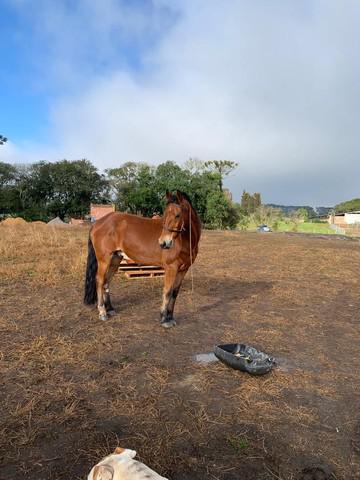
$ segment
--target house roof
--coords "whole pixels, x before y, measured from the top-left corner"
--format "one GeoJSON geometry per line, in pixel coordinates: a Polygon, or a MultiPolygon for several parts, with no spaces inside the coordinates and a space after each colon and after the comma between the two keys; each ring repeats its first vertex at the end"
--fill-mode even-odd
{"type": "Polygon", "coordinates": [[[352,211],[348,212],[341,212],[335,213],[335,216],[344,216],[345,214],[347,215],[356,214],[360,214],[360,211],[352,211]]]}
{"type": "Polygon", "coordinates": [[[114,208],[114,205],[112,204],[95,204],[91,203],[90,205],[91,207],[102,208],[114,208]]]}

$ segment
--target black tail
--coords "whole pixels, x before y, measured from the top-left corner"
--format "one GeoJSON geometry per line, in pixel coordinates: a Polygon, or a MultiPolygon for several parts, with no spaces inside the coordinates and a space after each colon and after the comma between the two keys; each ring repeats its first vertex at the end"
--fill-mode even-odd
{"type": "Polygon", "coordinates": [[[96,257],[94,248],[91,240],[89,235],[88,246],[88,254],[86,271],[85,284],[84,303],[88,305],[94,304],[97,300],[96,281],[96,276],[98,265],[96,257]]]}

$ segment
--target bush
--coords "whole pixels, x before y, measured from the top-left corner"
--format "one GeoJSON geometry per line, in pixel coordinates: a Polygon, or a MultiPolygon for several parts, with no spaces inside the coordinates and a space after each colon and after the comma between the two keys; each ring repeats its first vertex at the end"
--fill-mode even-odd
{"type": "Polygon", "coordinates": [[[205,223],[207,227],[213,229],[235,228],[239,220],[239,214],[238,210],[235,205],[230,202],[224,195],[222,191],[218,190],[210,193],[207,198],[205,223]]]}
{"type": "Polygon", "coordinates": [[[244,214],[240,215],[240,218],[237,226],[238,226],[239,229],[243,231],[246,231],[249,226],[250,222],[250,217],[247,215],[244,214]]]}
{"type": "Polygon", "coordinates": [[[269,207],[265,205],[260,205],[256,210],[251,216],[252,221],[257,225],[263,224],[267,225],[274,229],[274,224],[277,222],[276,228],[278,228],[278,222],[280,221],[282,214],[280,210],[272,207],[269,207]]]}

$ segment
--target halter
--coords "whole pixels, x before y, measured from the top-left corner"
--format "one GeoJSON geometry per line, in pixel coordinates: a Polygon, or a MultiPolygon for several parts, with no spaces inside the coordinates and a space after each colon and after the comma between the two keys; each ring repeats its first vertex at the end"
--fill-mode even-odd
{"type": "Polygon", "coordinates": [[[185,227],[184,226],[184,221],[183,221],[180,229],[171,229],[167,227],[163,224],[163,229],[170,232],[175,233],[182,233],[186,231],[185,227]]]}
{"type": "MultiPolygon", "coordinates": [[[[189,239],[190,267],[192,288],[191,292],[193,296],[194,289],[193,271],[192,267],[193,263],[192,240],[192,231],[191,210],[191,206],[190,204],[189,211],[189,239]]],[[[185,227],[184,226],[184,221],[183,221],[180,229],[171,229],[167,227],[166,227],[163,222],[163,229],[170,232],[175,233],[180,233],[180,234],[186,231],[185,227]]],[[[192,298],[192,303],[193,301],[193,297],[192,298]]]]}

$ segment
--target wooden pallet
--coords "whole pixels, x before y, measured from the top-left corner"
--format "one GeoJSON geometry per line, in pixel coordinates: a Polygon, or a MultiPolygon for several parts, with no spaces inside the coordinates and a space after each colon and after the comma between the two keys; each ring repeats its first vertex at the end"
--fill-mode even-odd
{"type": "Polygon", "coordinates": [[[122,260],[122,261],[119,267],[119,272],[124,273],[126,277],[130,279],[143,278],[149,278],[160,277],[164,276],[164,268],[156,266],[151,266],[139,264],[130,260],[122,260]]]}

